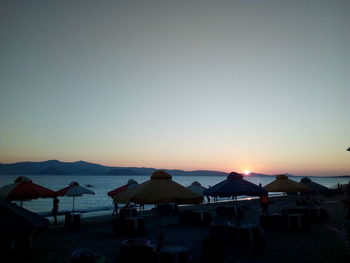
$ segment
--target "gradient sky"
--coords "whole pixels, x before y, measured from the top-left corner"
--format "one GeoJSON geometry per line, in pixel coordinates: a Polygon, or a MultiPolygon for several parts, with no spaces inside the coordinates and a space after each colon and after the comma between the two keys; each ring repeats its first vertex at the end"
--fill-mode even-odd
{"type": "Polygon", "coordinates": [[[350,174],[350,152],[345,151],[350,145],[350,1],[280,1],[261,0],[223,1],[87,1],[0,1],[0,162],[37,161],[56,159],[63,161],[82,160],[116,166],[140,166],[161,168],[204,169],[241,172],[247,170],[265,173],[291,173],[301,175],[335,175],[350,174]]]}

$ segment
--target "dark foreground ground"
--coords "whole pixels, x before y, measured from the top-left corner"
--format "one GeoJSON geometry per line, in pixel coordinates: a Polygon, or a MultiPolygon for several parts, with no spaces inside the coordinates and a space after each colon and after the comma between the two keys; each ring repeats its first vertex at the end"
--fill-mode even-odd
{"type": "MultiPolygon", "coordinates": [[[[310,232],[304,233],[295,233],[283,231],[265,231],[266,244],[262,250],[257,252],[251,249],[228,246],[225,249],[226,262],[267,263],[281,262],[290,263],[324,263],[328,262],[337,263],[350,262],[349,251],[347,247],[347,240],[344,229],[347,223],[345,218],[347,210],[341,202],[342,197],[339,196],[322,200],[321,206],[329,211],[331,219],[326,223],[313,224],[310,232]]],[[[53,226],[33,238],[33,250],[28,254],[17,254],[7,259],[8,262],[40,262],[60,263],[69,262],[69,257],[76,248],[87,248],[106,257],[108,262],[120,262],[120,249],[122,241],[131,237],[128,236],[117,236],[113,234],[112,222],[113,216],[103,216],[92,218],[83,218],[81,227],[77,229],[67,229],[63,225],[53,226]]],[[[145,233],[143,237],[157,244],[157,235],[160,230],[164,233],[165,243],[170,244],[176,244],[188,247],[193,263],[202,262],[202,249],[203,239],[209,235],[209,226],[192,226],[180,224],[177,216],[165,216],[161,218],[149,211],[143,213],[145,221],[145,233]]],[[[243,201],[244,223],[257,223],[261,210],[257,200],[243,201]]],[[[293,205],[295,201],[288,198],[275,198],[270,206],[270,212],[293,205]]],[[[205,209],[211,213],[216,220],[214,204],[190,207],[192,209],[205,209]]]]}

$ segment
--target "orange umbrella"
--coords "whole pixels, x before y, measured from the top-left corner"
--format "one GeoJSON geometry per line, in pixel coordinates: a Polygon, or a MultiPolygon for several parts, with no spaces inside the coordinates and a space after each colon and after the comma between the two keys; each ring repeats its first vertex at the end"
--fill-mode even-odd
{"type": "Polygon", "coordinates": [[[207,188],[202,186],[199,182],[195,181],[189,186],[187,186],[187,189],[189,189],[194,192],[198,194],[203,196],[204,194],[203,195],[204,190],[208,189],[207,188]]]}
{"type": "Polygon", "coordinates": [[[197,194],[183,186],[173,181],[172,180],[172,176],[163,171],[156,171],[152,174],[151,179],[128,190],[118,195],[113,197],[114,203],[131,203],[131,202],[139,204],[151,204],[174,203],[180,204],[201,203],[204,197],[197,194]]]}

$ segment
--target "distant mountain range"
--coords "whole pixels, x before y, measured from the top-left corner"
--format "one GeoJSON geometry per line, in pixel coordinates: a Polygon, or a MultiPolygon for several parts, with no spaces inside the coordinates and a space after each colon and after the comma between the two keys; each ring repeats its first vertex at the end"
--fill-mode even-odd
{"type": "MultiPolygon", "coordinates": [[[[47,160],[49,161],[37,162],[22,162],[7,164],[0,163],[0,175],[10,174],[23,175],[39,174],[46,175],[149,175],[158,169],[153,168],[135,167],[114,167],[91,163],[83,161],[71,162],[61,162],[57,160],[47,160]]],[[[199,170],[191,171],[164,169],[162,169],[172,175],[197,175],[201,176],[210,175],[214,176],[219,175],[227,175],[227,173],[218,171],[199,170]]]]}
{"type": "MultiPolygon", "coordinates": [[[[20,175],[30,175],[34,174],[51,175],[149,175],[159,169],[140,167],[115,167],[102,165],[83,161],[71,162],[61,162],[57,160],[47,160],[49,161],[37,162],[22,162],[7,164],[0,163],[0,175],[7,175],[11,174],[20,175]]],[[[192,176],[226,176],[227,172],[204,170],[187,171],[175,169],[161,169],[175,176],[179,175],[192,176]]],[[[252,172],[249,176],[260,177],[267,177],[274,176],[276,175],[271,175],[252,172]]],[[[338,177],[350,177],[349,175],[344,175],[342,176],[335,176],[338,177]]],[[[287,174],[287,176],[294,176],[296,175],[287,174]]]]}
{"type": "MultiPolygon", "coordinates": [[[[277,175],[271,175],[259,173],[252,172],[248,175],[250,176],[257,177],[274,177],[277,175]]],[[[288,174],[284,174],[289,177],[291,176],[294,177],[297,175],[288,174]]]]}

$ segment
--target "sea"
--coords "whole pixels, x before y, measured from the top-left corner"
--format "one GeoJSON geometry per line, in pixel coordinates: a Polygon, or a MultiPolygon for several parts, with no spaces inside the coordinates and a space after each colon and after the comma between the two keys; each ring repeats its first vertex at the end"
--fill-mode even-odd
{"type": "MultiPolygon", "coordinates": [[[[113,204],[112,200],[107,194],[107,192],[126,184],[130,178],[140,183],[144,182],[150,179],[149,175],[145,176],[137,175],[138,176],[122,175],[34,175],[22,175],[31,179],[35,183],[55,191],[64,188],[74,181],[78,182],[82,186],[87,188],[95,193],[95,195],[84,195],[80,197],[75,197],[74,204],[75,211],[83,212],[85,216],[94,216],[106,214],[111,214],[113,210],[113,204]]],[[[202,186],[207,187],[212,186],[226,179],[226,176],[179,176],[172,177],[172,180],[184,186],[188,186],[195,181],[199,182],[202,186]]],[[[51,215],[51,211],[53,202],[51,198],[45,199],[40,198],[23,202],[22,206],[31,211],[47,217],[51,215]]],[[[336,188],[338,184],[347,184],[350,178],[328,177],[308,177],[313,181],[330,188],[336,188]]],[[[73,197],[59,197],[59,213],[62,214],[72,211],[73,205],[73,197]]],[[[275,177],[261,177],[245,176],[244,179],[258,185],[260,184],[263,186],[275,180],[275,177]]],[[[18,175],[0,175],[0,187],[14,182],[18,175]]],[[[290,179],[299,182],[302,177],[295,177],[291,176],[290,179]]],[[[246,196],[240,196],[237,200],[243,200],[247,198],[246,196]]],[[[280,195],[283,193],[269,193],[275,195],[280,195]]],[[[148,205],[146,209],[152,208],[154,206],[148,205]]],[[[18,201],[17,205],[21,205],[18,201]]]]}

